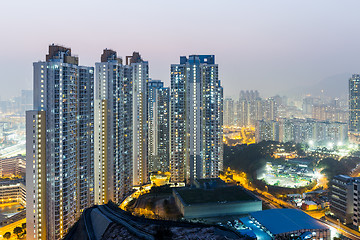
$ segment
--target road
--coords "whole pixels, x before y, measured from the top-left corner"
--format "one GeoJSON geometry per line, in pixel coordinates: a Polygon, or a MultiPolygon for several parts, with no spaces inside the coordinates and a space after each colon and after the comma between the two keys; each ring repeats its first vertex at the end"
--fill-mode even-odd
{"type": "MultiPolygon", "coordinates": [[[[262,191],[256,188],[252,187],[248,181],[247,177],[245,173],[236,173],[235,171],[231,171],[234,180],[231,181],[238,184],[248,190],[252,192],[256,195],[263,201],[268,202],[271,208],[293,208],[298,209],[298,208],[280,199],[278,199],[268,192],[262,191]]],[[[351,239],[360,239],[360,232],[358,236],[351,232],[341,228],[337,225],[331,222],[321,220],[322,217],[325,216],[325,210],[320,210],[316,211],[303,211],[312,217],[319,220],[330,228],[330,226],[336,229],[338,232],[351,239]]],[[[225,176],[221,176],[222,180],[229,181],[229,179],[225,176]]],[[[324,184],[325,178],[319,184],[325,185],[324,184]]]]}
{"type": "Polygon", "coordinates": [[[321,220],[321,222],[328,226],[330,226],[334,228],[340,233],[346,237],[350,238],[351,239],[357,240],[360,239],[360,235],[356,235],[350,232],[343,229],[337,224],[327,220],[321,220]]]}

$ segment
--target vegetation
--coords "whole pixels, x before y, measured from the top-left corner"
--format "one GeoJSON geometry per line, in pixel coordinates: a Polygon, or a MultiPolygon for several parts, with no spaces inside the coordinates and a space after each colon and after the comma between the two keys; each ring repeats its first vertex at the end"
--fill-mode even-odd
{"type": "MultiPolygon", "coordinates": [[[[306,154],[305,150],[309,147],[305,144],[286,143],[282,143],[271,141],[265,141],[255,144],[230,146],[224,145],[224,166],[225,168],[229,167],[234,170],[245,172],[249,178],[250,181],[258,187],[262,189],[266,184],[256,179],[256,171],[264,167],[266,162],[270,161],[274,163],[284,164],[284,159],[273,159],[273,154],[281,148],[286,152],[294,152],[299,156],[306,156],[306,158],[315,160],[316,157],[306,154]]],[[[316,167],[323,168],[322,173],[326,175],[330,181],[335,176],[341,174],[348,175],[356,166],[360,161],[360,157],[350,156],[340,159],[336,159],[332,157],[318,158],[309,165],[311,167],[316,167]]],[[[272,186],[271,189],[277,192],[281,191],[272,186]]]]}
{"type": "Polygon", "coordinates": [[[170,186],[171,185],[164,185],[162,186],[155,186],[151,187],[151,188],[149,193],[152,194],[156,194],[154,195],[161,194],[172,194],[172,190],[170,186]]]}
{"type": "Polygon", "coordinates": [[[4,239],[10,239],[11,235],[11,233],[10,232],[6,232],[3,236],[4,239]]]}
{"type": "Polygon", "coordinates": [[[16,227],[13,229],[13,233],[17,235],[18,238],[20,238],[20,234],[23,233],[23,229],[20,227],[16,227]]]}
{"type": "Polygon", "coordinates": [[[358,162],[359,163],[360,162],[360,158],[356,157],[346,157],[348,158],[343,158],[339,161],[334,159],[335,158],[326,158],[322,159],[319,163],[319,167],[323,168],[322,173],[326,175],[329,180],[330,180],[335,176],[341,174],[343,174],[348,175],[351,171],[351,170],[355,168],[358,162]]]}
{"type": "Polygon", "coordinates": [[[256,179],[256,171],[264,167],[267,161],[273,161],[272,155],[277,151],[280,146],[283,149],[288,152],[296,152],[300,156],[304,155],[304,150],[300,144],[286,143],[282,143],[271,141],[265,141],[255,144],[245,145],[247,144],[232,146],[224,146],[224,167],[229,167],[234,170],[242,171],[246,172],[251,181],[256,179]]]}

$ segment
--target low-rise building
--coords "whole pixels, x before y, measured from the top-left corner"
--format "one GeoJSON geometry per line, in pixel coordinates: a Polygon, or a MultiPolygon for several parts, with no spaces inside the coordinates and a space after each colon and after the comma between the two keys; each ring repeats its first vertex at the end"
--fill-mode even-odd
{"type": "Polygon", "coordinates": [[[9,180],[7,181],[0,181],[0,202],[1,204],[6,203],[18,202],[24,206],[26,206],[26,191],[25,182],[22,180],[9,180]]]}
{"type": "Polygon", "coordinates": [[[298,239],[318,239],[327,240],[331,239],[330,236],[330,229],[325,225],[310,216],[302,211],[297,209],[272,209],[250,213],[250,219],[259,227],[274,239],[296,239],[293,237],[304,237],[298,239]]]}
{"type": "Polygon", "coordinates": [[[360,178],[358,178],[354,181],[353,188],[353,225],[358,226],[360,230],[360,178]]]}
{"type": "Polygon", "coordinates": [[[24,157],[20,155],[19,156],[8,158],[6,158],[0,159],[0,177],[8,177],[21,176],[25,176],[26,168],[26,162],[25,157],[24,157]]]}
{"type": "Polygon", "coordinates": [[[344,175],[337,175],[332,179],[330,189],[330,210],[341,222],[346,223],[351,223],[354,212],[354,182],[360,178],[355,178],[344,175]]]}
{"type": "Polygon", "coordinates": [[[255,211],[262,211],[262,201],[250,192],[239,186],[230,186],[220,182],[221,180],[210,179],[206,184],[203,180],[198,180],[197,187],[178,188],[173,190],[173,195],[175,199],[175,203],[185,219],[201,218],[216,217],[230,215],[243,215],[255,211]]]}

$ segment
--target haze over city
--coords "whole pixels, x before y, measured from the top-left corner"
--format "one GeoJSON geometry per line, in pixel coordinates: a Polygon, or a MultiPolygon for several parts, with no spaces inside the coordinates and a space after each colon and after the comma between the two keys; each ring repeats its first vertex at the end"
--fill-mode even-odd
{"type": "Polygon", "coordinates": [[[257,0],[200,0],[166,1],[76,0],[71,1],[19,0],[0,3],[0,149],[0,239],[21,240],[229,239],[276,240],[353,240],[360,239],[360,119],[360,61],[359,0],[338,1],[332,0],[257,0]]]}
{"type": "MultiPolygon", "coordinates": [[[[19,85],[24,89],[32,89],[32,62],[42,60],[49,44],[54,43],[72,48],[73,53],[80,55],[80,65],[92,65],[98,60],[103,48],[117,49],[119,56],[123,57],[138,50],[151,66],[150,76],[154,79],[159,79],[169,84],[169,63],[177,63],[179,55],[202,54],[215,54],[220,67],[219,75],[225,90],[225,96],[238,96],[240,89],[258,89],[265,97],[284,93],[288,90],[311,86],[329,77],[337,75],[336,82],[344,81],[344,86],[352,73],[360,72],[358,56],[360,52],[358,45],[360,38],[358,23],[360,19],[358,12],[360,2],[356,0],[342,1],[325,0],[315,1],[289,1],[285,0],[261,1],[216,1],[208,0],[175,2],[162,0],[148,1],[73,1],[65,0],[55,6],[47,1],[22,1],[1,1],[0,6],[0,24],[2,32],[0,51],[2,56],[0,60],[1,84],[7,84],[0,91],[1,99],[6,99],[19,94],[19,85]]],[[[332,89],[337,89],[338,85],[333,84],[332,89]]],[[[338,95],[346,95],[343,91],[338,95]]]]}

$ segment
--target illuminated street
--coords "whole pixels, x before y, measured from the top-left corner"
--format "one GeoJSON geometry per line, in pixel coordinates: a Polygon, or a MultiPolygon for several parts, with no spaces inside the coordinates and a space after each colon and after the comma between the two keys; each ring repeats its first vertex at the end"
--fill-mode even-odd
{"type": "Polygon", "coordinates": [[[243,144],[251,144],[255,143],[255,128],[253,127],[245,127],[241,128],[235,127],[226,127],[225,125],[224,130],[224,136],[223,138],[224,144],[230,145],[243,144]],[[229,142],[231,141],[232,143],[229,142]]]}

